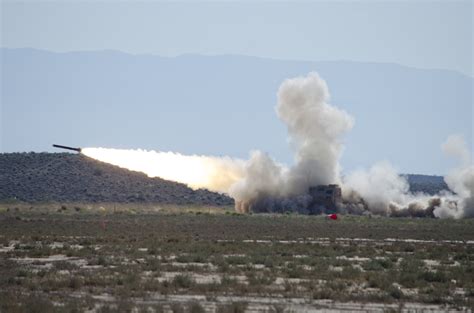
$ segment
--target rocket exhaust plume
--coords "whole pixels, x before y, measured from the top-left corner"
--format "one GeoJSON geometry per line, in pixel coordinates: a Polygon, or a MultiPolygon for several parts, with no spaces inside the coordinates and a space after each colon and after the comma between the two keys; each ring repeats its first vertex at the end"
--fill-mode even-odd
{"type": "Polygon", "coordinates": [[[280,164],[261,151],[252,151],[249,160],[243,160],[224,157],[189,155],[167,152],[97,148],[85,148],[80,151],[89,157],[135,171],[140,171],[151,177],[158,177],[186,184],[193,188],[205,188],[210,190],[229,194],[235,201],[237,210],[243,212],[254,211],[279,211],[291,208],[302,212],[311,202],[311,198],[308,194],[309,187],[318,185],[341,184],[344,204],[336,209],[340,212],[363,214],[368,213],[399,216],[474,217],[474,170],[471,157],[464,146],[462,138],[450,138],[443,148],[447,153],[458,155],[463,162],[463,166],[449,174],[445,179],[453,194],[447,191],[437,196],[410,193],[407,179],[399,175],[388,161],[377,163],[368,170],[358,170],[341,177],[341,168],[339,160],[343,151],[343,137],[353,126],[354,120],[348,113],[329,103],[329,92],[325,81],[315,73],[311,73],[306,76],[285,80],[279,88],[276,112],[279,118],[287,127],[290,145],[294,150],[294,166],[288,167],[280,164]]]}
{"type": "Polygon", "coordinates": [[[206,188],[210,190],[227,193],[235,199],[237,210],[247,212],[256,201],[263,197],[279,197],[296,196],[306,193],[309,187],[316,184],[339,183],[340,166],[338,161],[342,151],[342,136],[353,126],[353,119],[346,112],[328,104],[329,94],[326,83],[315,73],[311,73],[307,76],[286,80],[281,86],[278,92],[278,103],[276,110],[279,118],[287,127],[290,141],[295,150],[295,165],[290,168],[281,165],[260,151],[253,151],[248,161],[234,159],[204,156],[187,156],[170,152],[165,152],[95,148],[84,148],[81,153],[96,159],[132,170],[143,172],[152,177],[159,177],[187,184],[193,188],[206,188]]]}
{"type": "Polygon", "coordinates": [[[186,184],[193,189],[204,188],[214,191],[224,193],[228,192],[230,187],[243,176],[244,168],[244,161],[227,157],[216,157],[192,155],[183,155],[178,153],[140,150],[108,149],[106,148],[83,148],[82,153],[92,158],[121,167],[131,170],[145,173],[150,177],[157,177],[186,184]]]}

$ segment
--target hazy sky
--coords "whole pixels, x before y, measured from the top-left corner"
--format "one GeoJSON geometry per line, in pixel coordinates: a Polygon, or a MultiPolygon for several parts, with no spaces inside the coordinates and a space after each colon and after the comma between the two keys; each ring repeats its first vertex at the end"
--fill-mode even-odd
{"type": "MultiPolygon", "coordinates": [[[[431,155],[440,155],[439,146],[449,133],[462,133],[472,144],[474,111],[469,107],[473,93],[468,80],[473,77],[473,1],[428,1],[260,1],[182,2],[160,1],[94,1],[90,0],[40,1],[1,0],[1,48],[37,48],[55,52],[78,51],[117,50],[133,54],[153,54],[167,57],[188,54],[220,55],[228,54],[301,61],[347,60],[367,63],[368,77],[379,77],[373,90],[364,95],[373,102],[358,99],[352,85],[368,83],[355,72],[346,73],[352,62],[338,62],[345,67],[327,72],[336,98],[341,97],[349,112],[356,112],[357,122],[353,137],[359,138],[348,155],[355,158],[345,162],[352,168],[359,164],[368,166],[372,156],[378,160],[386,158],[402,165],[401,170],[410,172],[445,173],[448,166],[431,155]],[[372,137],[384,137],[371,123],[380,119],[380,126],[393,125],[405,131],[391,142],[380,141],[380,148],[396,153],[377,154],[378,146],[370,147],[372,137]],[[440,71],[423,71],[399,83],[397,73],[411,71],[394,66],[396,70],[384,76],[379,70],[388,64],[373,67],[373,62],[394,63],[414,68],[452,70],[440,79],[440,71]],[[430,143],[423,155],[430,155],[429,159],[408,160],[406,150],[420,151],[419,142],[430,143]],[[403,116],[396,100],[402,99],[404,107],[413,105],[413,112],[403,116]],[[356,159],[356,151],[364,140],[370,146],[362,152],[368,156],[356,159]],[[438,118],[431,120],[426,119],[425,111],[438,118]],[[447,85],[435,85],[446,77],[447,85]],[[427,83],[421,86],[416,83],[421,81],[427,83]],[[385,105],[367,105],[380,102],[385,105]],[[336,93],[343,89],[342,96],[336,93]]],[[[2,70],[1,87],[10,86],[10,90],[3,92],[0,114],[3,125],[17,125],[25,130],[24,149],[42,149],[28,132],[43,136],[42,130],[56,125],[47,125],[40,118],[38,127],[23,127],[27,115],[36,122],[35,110],[67,120],[77,111],[77,101],[87,99],[89,105],[94,105],[94,99],[105,99],[101,104],[111,112],[121,112],[116,118],[128,120],[135,105],[147,105],[134,120],[140,126],[154,107],[161,113],[167,102],[150,97],[136,103],[142,83],[153,94],[168,81],[147,81],[147,77],[155,77],[148,67],[132,76],[123,78],[135,80],[122,88],[137,84],[129,102],[120,97],[120,90],[107,90],[114,77],[90,86],[90,93],[81,98],[86,78],[72,87],[68,85],[69,80],[81,75],[81,63],[74,59],[75,54],[65,55],[52,53],[39,63],[48,67],[45,72],[32,70],[26,66],[22,54],[35,56],[37,51],[12,51],[13,61],[7,76],[7,66],[2,70]],[[60,110],[45,113],[42,106],[57,106],[60,110]],[[76,61],[58,66],[60,55],[63,61],[71,57],[76,61]],[[63,83],[74,89],[53,91],[63,83]],[[74,68],[76,72],[61,73],[64,68],[74,68]],[[119,101],[127,110],[117,110],[119,101]],[[18,104],[30,109],[29,116],[18,104]],[[5,115],[14,110],[18,115],[5,115]],[[58,95],[56,102],[51,99],[58,95]]],[[[273,86],[264,90],[269,98],[261,103],[254,99],[247,106],[265,106],[270,109],[259,119],[253,116],[261,129],[267,129],[270,134],[254,145],[259,149],[266,142],[268,152],[283,146],[270,141],[279,129],[283,135],[283,126],[270,126],[278,123],[273,111],[274,99],[278,84],[286,77],[272,72],[306,75],[308,71],[321,69],[296,65],[287,71],[262,66],[263,72],[251,67],[246,78],[235,82],[236,90],[246,83],[251,91],[252,79],[265,72],[271,79],[260,84],[273,86]]],[[[197,89],[200,97],[183,100],[183,107],[172,108],[179,113],[174,120],[168,116],[162,117],[172,123],[178,123],[183,116],[198,117],[202,109],[198,106],[213,96],[197,89]]],[[[231,118],[243,113],[238,103],[233,106],[227,101],[221,101],[213,119],[224,123],[221,134],[223,138],[231,137],[232,130],[227,128],[231,118]]],[[[245,144],[253,138],[241,138],[241,147],[225,140],[221,147],[213,141],[200,144],[202,153],[215,153],[215,149],[236,157],[249,152],[245,144]]],[[[115,59],[111,56],[108,62],[100,62],[91,70],[89,83],[100,81],[100,70],[120,71],[120,64],[106,69],[115,59]]],[[[173,143],[168,148],[185,153],[200,153],[175,133],[168,138],[173,143]]],[[[176,85],[191,91],[194,83],[188,73],[179,75],[176,85]]],[[[205,127],[197,128],[194,135],[203,138],[215,132],[214,121],[205,127]]],[[[162,147],[165,138],[157,139],[155,132],[144,140],[162,147]]],[[[214,77],[227,74],[221,69],[232,64],[218,64],[219,57],[214,77]]],[[[147,56],[128,60],[130,67],[138,66],[147,56]]],[[[291,157],[288,152],[276,153],[276,158],[286,161],[291,157]]],[[[80,62],[91,63],[95,54],[86,54],[80,62]]],[[[106,142],[125,139],[111,133],[106,142]]],[[[88,121],[87,127],[92,129],[101,125],[88,121]]],[[[4,126],[4,131],[13,131],[4,126]]]]}
{"type": "Polygon", "coordinates": [[[473,76],[472,62],[473,44],[473,1],[306,1],[302,2],[232,1],[210,2],[118,1],[2,1],[2,27],[1,46],[14,48],[28,47],[59,51],[114,49],[134,53],[150,53],[165,56],[173,56],[189,53],[212,54],[236,54],[298,60],[346,60],[397,63],[414,67],[425,68],[451,69],[473,76]]]}

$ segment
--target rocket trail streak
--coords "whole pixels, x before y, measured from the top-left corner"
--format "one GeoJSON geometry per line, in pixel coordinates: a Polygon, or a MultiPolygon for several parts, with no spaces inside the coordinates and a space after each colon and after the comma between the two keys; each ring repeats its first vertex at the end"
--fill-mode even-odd
{"type": "Polygon", "coordinates": [[[151,177],[159,177],[164,179],[186,184],[194,189],[203,188],[218,192],[227,193],[232,185],[244,176],[245,161],[228,157],[220,157],[189,155],[183,155],[178,153],[154,151],[99,148],[84,148],[80,151],[85,155],[98,160],[131,170],[142,172],[151,177]]]}

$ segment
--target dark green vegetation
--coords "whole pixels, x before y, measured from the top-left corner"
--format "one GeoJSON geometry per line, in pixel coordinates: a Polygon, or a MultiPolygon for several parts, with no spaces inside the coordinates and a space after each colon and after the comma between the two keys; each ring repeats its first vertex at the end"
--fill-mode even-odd
{"type": "Polygon", "coordinates": [[[15,200],[30,202],[55,202],[86,202],[90,203],[105,202],[134,203],[153,203],[187,205],[210,205],[214,206],[233,205],[233,200],[227,196],[205,190],[193,190],[182,184],[158,178],[150,178],[143,173],[135,172],[97,161],[80,154],[60,153],[10,153],[8,154],[0,154],[0,201],[15,200]]]}
{"type": "Polygon", "coordinates": [[[97,312],[126,311],[153,312],[243,312],[247,310],[271,312],[299,312],[312,308],[326,308],[370,311],[416,309],[424,308],[461,310],[474,306],[474,220],[398,219],[344,216],[336,222],[319,217],[288,215],[239,215],[229,211],[217,211],[205,208],[184,213],[168,210],[157,213],[137,214],[132,211],[89,210],[66,207],[53,210],[4,206],[0,210],[0,312],[23,312],[30,308],[37,312],[63,312],[91,310],[97,312]]]}

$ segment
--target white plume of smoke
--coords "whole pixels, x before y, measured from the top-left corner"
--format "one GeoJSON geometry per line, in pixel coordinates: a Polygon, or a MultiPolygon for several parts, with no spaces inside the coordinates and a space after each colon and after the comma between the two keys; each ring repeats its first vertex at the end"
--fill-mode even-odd
{"type": "Polygon", "coordinates": [[[434,217],[433,211],[439,204],[440,200],[438,196],[433,196],[421,193],[412,193],[409,189],[409,184],[406,177],[399,175],[391,163],[387,161],[377,163],[367,170],[357,170],[344,177],[343,182],[343,197],[346,203],[346,210],[354,214],[369,213],[380,215],[401,216],[434,217]]]}
{"type": "Polygon", "coordinates": [[[342,138],[353,126],[354,120],[348,113],[328,103],[329,95],[327,84],[315,73],[311,73],[306,77],[302,77],[286,80],[280,87],[278,93],[278,104],[276,109],[280,119],[286,124],[292,146],[296,148],[295,166],[289,171],[287,185],[289,193],[294,194],[306,192],[310,186],[325,184],[339,183],[340,171],[339,159],[343,149],[342,138]]]}
{"type": "Polygon", "coordinates": [[[466,143],[461,135],[451,135],[441,146],[442,150],[449,156],[453,156],[460,161],[460,166],[452,170],[444,178],[448,186],[456,195],[447,195],[446,197],[439,207],[434,210],[435,214],[440,217],[451,217],[455,218],[470,217],[474,217],[474,164],[466,143]]]}
{"type": "Polygon", "coordinates": [[[445,153],[460,159],[462,165],[448,174],[444,179],[454,194],[447,191],[435,196],[410,193],[407,179],[399,175],[393,166],[387,161],[377,163],[368,170],[357,170],[341,179],[341,168],[339,160],[343,150],[343,137],[353,126],[354,120],[348,113],[330,104],[328,88],[325,82],[315,73],[311,73],[306,76],[285,80],[281,85],[278,91],[277,115],[287,127],[291,147],[295,150],[295,165],[288,168],[278,163],[261,151],[252,152],[249,160],[245,161],[228,157],[190,156],[169,152],[96,148],[83,148],[82,153],[98,160],[136,171],[144,172],[151,177],[158,177],[186,184],[192,188],[205,188],[210,190],[229,194],[235,201],[237,210],[243,212],[251,210],[281,212],[289,209],[307,213],[313,199],[307,194],[310,186],[337,184],[342,184],[344,206],[337,208],[342,212],[358,214],[370,213],[397,216],[428,216],[461,218],[462,217],[474,217],[474,168],[470,154],[461,136],[451,136],[442,147],[445,153]]]}
{"type": "Polygon", "coordinates": [[[184,155],[177,153],[140,150],[110,149],[106,148],[83,148],[81,152],[88,156],[101,161],[131,170],[145,173],[150,177],[158,177],[186,184],[193,189],[204,188],[214,191],[225,193],[229,190],[232,185],[243,177],[244,173],[245,161],[226,157],[216,157],[192,155],[184,155]]]}
{"type": "Polygon", "coordinates": [[[264,197],[285,197],[306,194],[310,186],[325,184],[338,183],[340,175],[340,166],[338,161],[343,149],[342,136],[353,127],[353,118],[344,111],[328,104],[329,96],[327,84],[315,73],[311,73],[304,77],[298,77],[284,81],[278,90],[278,103],[276,109],[279,118],[287,126],[290,142],[295,151],[295,165],[289,169],[278,164],[269,157],[258,151],[253,153],[245,168],[244,178],[231,187],[230,194],[236,201],[237,210],[247,212],[251,204],[264,197]]]}
{"type": "Polygon", "coordinates": [[[233,197],[236,203],[236,210],[240,212],[247,212],[250,210],[250,206],[259,198],[268,196],[275,197],[282,195],[284,192],[283,188],[284,184],[284,177],[287,170],[285,167],[277,163],[267,155],[259,151],[253,151],[251,156],[245,167],[245,172],[244,177],[231,186],[229,194],[233,197]]]}
{"type": "Polygon", "coordinates": [[[466,143],[462,135],[456,134],[449,136],[446,140],[441,146],[442,151],[448,156],[456,158],[460,163],[463,168],[471,164],[472,164],[472,157],[470,153],[466,143]]]}
{"type": "Polygon", "coordinates": [[[406,199],[409,193],[409,185],[406,179],[400,176],[392,165],[387,160],[376,164],[368,170],[356,170],[344,178],[343,196],[351,203],[350,195],[355,192],[363,198],[368,207],[371,212],[381,214],[389,214],[390,204],[402,204],[406,199]]]}
{"type": "Polygon", "coordinates": [[[458,158],[461,162],[461,167],[452,170],[444,179],[450,190],[454,192],[445,191],[433,196],[420,193],[414,194],[409,191],[409,185],[405,177],[399,175],[393,166],[387,161],[375,164],[368,170],[358,170],[351,173],[344,178],[343,195],[350,211],[367,211],[376,214],[399,216],[432,216],[442,218],[453,218],[474,217],[474,166],[464,139],[457,134],[449,137],[442,147],[443,151],[448,155],[458,158]]]}

